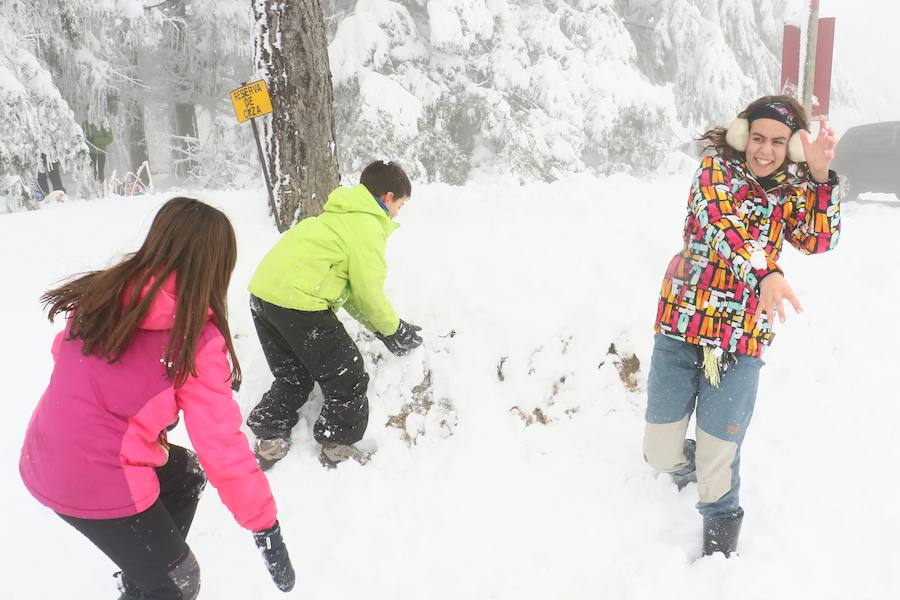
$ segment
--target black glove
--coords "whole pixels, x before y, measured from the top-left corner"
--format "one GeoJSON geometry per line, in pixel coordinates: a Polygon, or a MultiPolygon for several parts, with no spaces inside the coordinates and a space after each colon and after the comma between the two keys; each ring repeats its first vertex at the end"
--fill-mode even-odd
{"type": "Polygon", "coordinates": [[[397,356],[401,356],[406,354],[413,349],[421,345],[423,341],[417,332],[421,330],[421,327],[407,323],[401,319],[398,327],[394,334],[386,336],[376,332],[376,337],[381,340],[390,352],[397,356]]]}
{"type": "Polygon", "coordinates": [[[277,520],[272,527],[253,533],[255,543],[262,553],[266,566],[274,582],[280,591],[287,592],[293,588],[295,583],[295,573],[286,547],[283,541],[279,524],[277,520]]]}

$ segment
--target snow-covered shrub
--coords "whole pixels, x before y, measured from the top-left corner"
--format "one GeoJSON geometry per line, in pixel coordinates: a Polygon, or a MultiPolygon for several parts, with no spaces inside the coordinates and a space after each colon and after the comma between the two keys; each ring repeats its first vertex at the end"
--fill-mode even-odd
{"type": "Polygon", "coordinates": [[[59,162],[63,171],[81,171],[82,177],[86,171],[87,151],[80,128],[75,122],[72,111],[53,84],[51,76],[30,50],[26,41],[10,28],[4,28],[0,21],[0,102],[5,112],[0,121],[0,197],[6,197],[6,210],[36,207],[32,194],[34,178],[38,171],[46,171],[48,162],[59,162]]]}

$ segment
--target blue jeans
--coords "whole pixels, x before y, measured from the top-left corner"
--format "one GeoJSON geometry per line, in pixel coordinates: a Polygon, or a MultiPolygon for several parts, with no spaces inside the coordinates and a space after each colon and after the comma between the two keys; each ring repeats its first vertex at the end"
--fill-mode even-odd
{"type": "Polygon", "coordinates": [[[703,352],[701,347],[673,338],[656,334],[649,375],[644,446],[645,458],[656,469],[663,472],[685,474],[696,468],[700,500],[696,507],[705,516],[725,515],[739,508],[740,467],[740,449],[754,409],[760,368],[765,364],[759,357],[736,355],[737,362],[729,367],[722,377],[718,387],[712,386],[703,374],[703,352]],[[696,454],[692,457],[684,454],[684,442],[690,415],[696,412],[696,454]]]}

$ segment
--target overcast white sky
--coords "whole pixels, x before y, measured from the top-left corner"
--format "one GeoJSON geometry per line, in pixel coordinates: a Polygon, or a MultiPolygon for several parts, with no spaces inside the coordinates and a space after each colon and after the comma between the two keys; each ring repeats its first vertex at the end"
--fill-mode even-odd
{"type": "MultiPolygon", "coordinates": [[[[820,0],[820,16],[832,16],[836,18],[834,65],[844,70],[855,83],[883,96],[888,102],[879,106],[878,116],[883,119],[900,119],[900,68],[897,63],[900,58],[900,3],[895,0],[820,0]]],[[[800,0],[800,4],[809,6],[807,1],[800,0]]]]}

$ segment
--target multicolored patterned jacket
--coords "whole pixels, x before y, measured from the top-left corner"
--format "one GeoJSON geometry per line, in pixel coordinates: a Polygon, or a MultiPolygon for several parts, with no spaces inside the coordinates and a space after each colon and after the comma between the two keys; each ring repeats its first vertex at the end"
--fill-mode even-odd
{"type": "Polygon", "coordinates": [[[656,332],[702,346],[719,347],[728,352],[759,356],[775,335],[766,317],[756,318],[759,282],[767,275],[781,271],[777,264],[784,239],[805,254],[823,253],[835,247],[839,239],[840,209],[836,175],[832,170],[828,182],[821,184],[781,172],[768,179],[768,191],[752,176],[744,160],[727,161],[715,155],[704,157],[692,183],[684,231],[684,247],[670,262],[662,285],[655,327],[656,332]]]}

